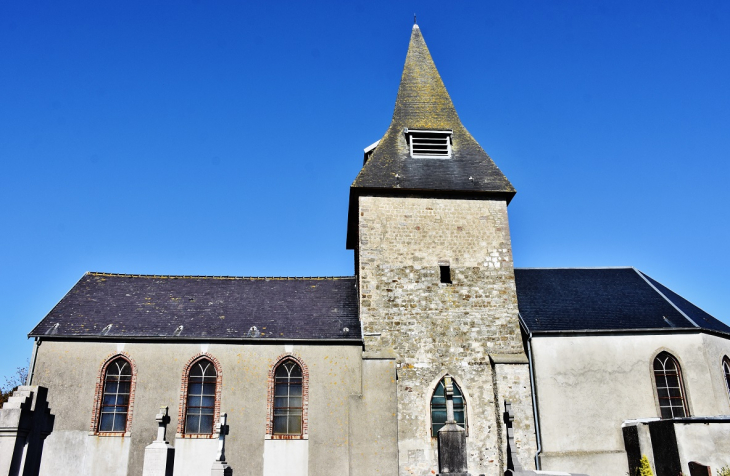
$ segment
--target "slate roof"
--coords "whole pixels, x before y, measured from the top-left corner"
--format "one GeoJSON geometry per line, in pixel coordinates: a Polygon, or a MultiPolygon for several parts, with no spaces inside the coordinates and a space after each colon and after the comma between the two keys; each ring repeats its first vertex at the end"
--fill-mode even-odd
{"type": "MultiPolygon", "coordinates": [[[[30,333],[29,337],[91,338],[100,339],[139,338],[173,340],[198,339],[315,340],[361,342],[362,336],[358,316],[356,281],[354,277],[309,278],[266,278],[132,275],[100,273],[87,273],[30,333]]],[[[520,315],[527,328],[534,333],[548,332],[702,329],[730,334],[729,327],[646,275],[633,268],[516,268],[515,277],[520,315]]]]}
{"type": "Polygon", "coordinates": [[[515,273],[519,312],[525,324],[532,333],[567,331],[597,331],[653,329],[702,329],[730,333],[729,327],[646,275],[633,268],[539,269],[518,269],[515,273]]]}
{"type": "Polygon", "coordinates": [[[204,338],[231,338],[331,340],[361,340],[355,278],[247,278],[131,275],[86,273],[68,293],[30,333],[30,337],[42,336],[87,337],[103,338],[136,337],[173,339],[204,338]]]}
{"type": "Polygon", "coordinates": [[[509,201],[515,195],[515,189],[502,172],[462,124],[435,65],[418,26],[414,24],[391,124],[385,134],[374,149],[351,186],[347,247],[353,250],[357,239],[357,197],[364,194],[445,193],[455,193],[472,196],[498,196],[509,201]],[[452,130],[452,157],[448,159],[411,158],[406,136],[405,129],[452,130]]]}

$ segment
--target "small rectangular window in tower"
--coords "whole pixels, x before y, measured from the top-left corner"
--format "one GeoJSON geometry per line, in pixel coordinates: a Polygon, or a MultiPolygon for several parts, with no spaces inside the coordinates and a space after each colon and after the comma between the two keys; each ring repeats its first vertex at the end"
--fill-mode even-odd
{"type": "Polygon", "coordinates": [[[444,284],[452,284],[450,266],[448,265],[441,265],[440,267],[439,265],[440,271],[440,282],[444,284]]]}
{"type": "Polygon", "coordinates": [[[409,145],[411,157],[418,158],[450,158],[452,154],[452,144],[451,142],[452,130],[419,130],[405,129],[409,145]]]}

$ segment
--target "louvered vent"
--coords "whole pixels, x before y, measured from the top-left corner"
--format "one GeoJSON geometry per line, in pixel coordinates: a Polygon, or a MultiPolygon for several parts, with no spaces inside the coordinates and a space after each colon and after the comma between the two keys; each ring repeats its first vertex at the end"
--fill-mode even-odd
{"type": "Polygon", "coordinates": [[[406,129],[406,133],[408,138],[411,156],[418,158],[447,158],[451,157],[452,148],[451,147],[451,139],[452,131],[418,130],[412,130],[406,129]]]}

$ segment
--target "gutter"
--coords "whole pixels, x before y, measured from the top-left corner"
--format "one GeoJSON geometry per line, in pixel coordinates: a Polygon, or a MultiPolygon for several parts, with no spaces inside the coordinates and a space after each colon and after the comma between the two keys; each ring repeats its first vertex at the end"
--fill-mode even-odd
{"type": "Polygon", "coordinates": [[[519,324],[528,335],[527,342],[527,352],[531,386],[531,392],[533,408],[533,416],[535,423],[535,427],[537,450],[534,457],[536,470],[541,470],[540,457],[542,450],[540,426],[539,425],[539,412],[537,404],[537,400],[533,361],[531,349],[532,332],[528,329],[523,320],[522,316],[518,313],[519,324]]]}
{"type": "Polygon", "coordinates": [[[44,339],[50,341],[74,341],[81,340],[91,342],[145,342],[162,343],[191,342],[257,344],[267,345],[283,343],[330,345],[364,345],[363,339],[357,338],[285,338],[281,337],[273,338],[257,337],[259,338],[239,337],[182,336],[143,336],[121,335],[66,335],[60,334],[40,335],[30,334],[28,338],[44,339]]]}
{"type": "Polygon", "coordinates": [[[538,330],[531,334],[535,336],[571,336],[580,335],[584,336],[589,335],[624,335],[663,334],[676,334],[703,333],[724,338],[730,338],[730,332],[720,331],[702,327],[686,327],[682,328],[676,327],[666,327],[662,328],[642,328],[620,329],[576,329],[554,330],[538,330]]]}
{"type": "Polygon", "coordinates": [[[27,376],[25,385],[30,386],[32,382],[36,362],[37,358],[38,348],[41,343],[41,339],[37,336],[34,341],[32,354],[27,376]]]}

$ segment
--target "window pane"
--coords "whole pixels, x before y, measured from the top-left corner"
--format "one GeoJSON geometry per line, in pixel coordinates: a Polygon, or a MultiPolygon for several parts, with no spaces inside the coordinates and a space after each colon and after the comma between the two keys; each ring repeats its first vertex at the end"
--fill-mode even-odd
{"type": "Polygon", "coordinates": [[[187,403],[188,407],[200,407],[201,405],[202,397],[198,396],[189,396],[188,399],[187,403]]]}
{"type": "Polygon", "coordinates": [[[113,423],[113,414],[103,413],[101,416],[101,420],[99,426],[99,431],[106,432],[111,432],[113,423]]]}
{"type": "Polygon", "coordinates": [[[301,416],[297,415],[292,415],[289,417],[288,428],[288,434],[301,434],[301,416]]]}
{"type": "Polygon", "coordinates": [[[215,397],[213,396],[203,396],[201,400],[201,405],[202,407],[213,408],[215,404],[215,397]]]}
{"type": "Polygon", "coordinates": [[[116,402],[116,395],[112,394],[104,394],[103,398],[102,405],[106,406],[109,405],[114,405],[116,402]]]}
{"type": "Polygon", "coordinates": [[[212,433],[213,429],[213,415],[201,415],[200,420],[200,433],[212,433]]]}
{"type": "Polygon", "coordinates": [[[126,413],[116,413],[114,416],[114,427],[112,431],[117,431],[121,432],[125,430],[126,424],[126,420],[127,416],[126,413]]]}
{"type": "Polygon", "coordinates": [[[198,395],[202,393],[203,386],[202,383],[189,383],[188,390],[188,394],[198,395]]]}
{"type": "Polygon", "coordinates": [[[200,416],[188,413],[186,421],[186,433],[199,433],[199,428],[200,416]]]}
{"type": "Polygon", "coordinates": [[[286,433],[287,426],[286,425],[287,421],[286,416],[278,416],[274,415],[274,421],[273,430],[275,434],[282,434],[286,433]]]}
{"type": "Polygon", "coordinates": [[[446,411],[442,411],[433,411],[432,414],[432,419],[433,423],[441,423],[439,424],[445,423],[447,415],[446,411]]]}
{"type": "Polygon", "coordinates": [[[288,398],[286,397],[275,397],[274,406],[277,407],[284,407],[288,406],[287,404],[288,398]]]}

